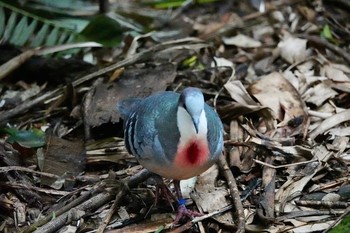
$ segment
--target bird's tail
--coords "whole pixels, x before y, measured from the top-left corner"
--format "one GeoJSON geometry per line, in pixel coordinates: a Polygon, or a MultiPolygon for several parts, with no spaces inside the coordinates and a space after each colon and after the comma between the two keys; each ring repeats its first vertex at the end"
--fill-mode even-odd
{"type": "Polygon", "coordinates": [[[141,102],[142,98],[130,98],[128,99],[122,100],[118,102],[116,107],[120,114],[123,119],[126,119],[132,109],[133,109],[141,102]]]}

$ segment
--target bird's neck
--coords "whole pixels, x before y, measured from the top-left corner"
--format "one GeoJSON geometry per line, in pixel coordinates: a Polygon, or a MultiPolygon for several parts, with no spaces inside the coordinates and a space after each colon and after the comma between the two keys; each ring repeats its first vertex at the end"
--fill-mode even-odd
{"type": "Polygon", "coordinates": [[[203,110],[200,116],[199,124],[198,129],[198,133],[196,133],[195,125],[194,124],[192,119],[190,115],[183,107],[179,106],[177,112],[177,123],[180,134],[180,141],[184,142],[190,140],[194,138],[205,138],[206,140],[207,134],[207,120],[204,109],[203,110]]]}
{"type": "Polygon", "coordinates": [[[207,119],[204,110],[202,111],[199,122],[198,133],[196,133],[195,127],[191,117],[187,111],[183,107],[179,106],[177,112],[177,122],[178,128],[180,135],[178,146],[178,151],[176,161],[180,164],[184,166],[198,166],[202,165],[207,161],[209,157],[209,153],[207,135],[207,119]]]}

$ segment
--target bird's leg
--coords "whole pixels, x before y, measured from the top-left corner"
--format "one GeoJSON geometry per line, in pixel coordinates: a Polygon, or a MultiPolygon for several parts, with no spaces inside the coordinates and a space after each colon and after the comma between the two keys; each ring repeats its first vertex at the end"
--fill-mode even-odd
{"type": "Polygon", "coordinates": [[[176,194],[178,198],[178,200],[183,199],[182,192],[181,194],[180,181],[178,180],[173,180],[174,187],[176,194]]]}
{"type": "Polygon", "coordinates": [[[188,217],[192,219],[194,217],[202,216],[202,214],[198,212],[187,209],[185,205],[185,201],[182,196],[180,185],[180,181],[179,180],[175,180],[173,181],[175,190],[178,198],[178,202],[179,206],[178,207],[178,211],[175,219],[173,224],[176,225],[180,221],[182,217],[188,217]]]}
{"type": "Polygon", "coordinates": [[[155,206],[157,205],[159,198],[161,195],[165,197],[172,208],[174,210],[171,199],[172,199],[175,201],[177,201],[177,199],[172,193],[169,189],[164,183],[163,178],[158,175],[155,174],[152,178],[155,180],[156,184],[155,200],[154,205],[155,206]]]}

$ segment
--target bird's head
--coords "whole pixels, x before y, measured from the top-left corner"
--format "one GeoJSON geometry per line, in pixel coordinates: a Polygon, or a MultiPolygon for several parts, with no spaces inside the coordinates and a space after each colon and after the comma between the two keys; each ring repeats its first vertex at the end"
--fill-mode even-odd
{"type": "Polygon", "coordinates": [[[196,132],[197,134],[199,130],[200,119],[201,115],[204,110],[204,98],[202,92],[197,88],[190,87],[185,89],[184,89],[180,96],[179,101],[179,107],[181,107],[185,109],[190,116],[193,122],[196,132]]]}

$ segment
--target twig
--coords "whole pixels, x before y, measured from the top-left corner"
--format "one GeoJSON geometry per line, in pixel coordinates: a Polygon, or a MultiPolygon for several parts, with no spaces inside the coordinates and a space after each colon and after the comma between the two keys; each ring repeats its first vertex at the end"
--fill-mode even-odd
{"type": "Polygon", "coordinates": [[[202,221],[206,219],[214,216],[217,215],[221,214],[233,208],[232,204],[227,206],[219,210],[214,211],[210,213],[206,214],[205,215],[194,218],[194,219],[190,222],[195,223],[202,221]]]}
{"type": "Polygon", "coordinates": [[[17,68],[27,61],[30,58],[36,53],[36,49],[31,49],[33,50],[28,50],[22,53],[11,59],[5,63],[0,66],[0,80],[1,80],[7,76],[17,68]]]}
{"type": "MultiPolygon", "coordinates": [[[[23,184],[25,183],[10,181],[12,182],[6,182],[3,184],[14,189],[18,189],[33,190],[37,192],[46,193],[46,194],[64,196],[70,194],[70,192],[57,190],[51,189],[42,188],[38,187],[28,184],[23,184]]],[[[0,187],[4,185],[0,184],[0,187]]]]}
{"type": "MultiPolygon", "coordinates": [[[[35,233],[41,233],[52,232],[56,231],[69,221],[76,220],[76,219],[67,219],[70,215],[71,211],[79,212],[83,211],[87,211],[92,209],[96,209],[113,199],[114,196],[117,201],[119,195],[123,196],[126,190],[124,185],[121,185],[118,193],[116,198],[114,192],[109,191],[97,194],[91,198],[92,194],[96,192],[101,190],[101,185],[97,185],[97,186],[73,201],[56,212],[55,213],[56,218],[52,219],[53,213],[49,214],[43,219],[23,230],[21,233],[28,233],[33,231],[36,229],[35,233]]],[[[135,187],[138,183],[143,181],[149,177],[151,173],[145,169],[144,169],[139,172],[131,177],[122,181],[130,187],[135,187]]],[[[118,203],[119,202],[115,202],[115,209],[118,203]]]]}
{"type": "Polygon", "coordinates": [[[62,88],[60,88],[46,93],[36,98],[23,103],[12,109],[0,112],[0,126],[6,124],[9,119],[19,114],[25,113],[27,111],[37,104],[41,103],[47,99],[48,99],[62,92],[62,88]]]}
{"type": "Polygon", "coordinates": [[[344,210],[317,210],[313,211],[298,211],[287,213],[285,213],[285,215],[277,217],[276,217],[274,221],[277,222],[281,222],[287,219],[294,219],[300,217],[312,216],[331,215],[340,215],[344,213],[344,210]]]}
{"type": "Polygon", "coordinates": [[[297,35],[312,42],[323,45],[324,46],[328,49],[332,51],[340,56],[349,64],[350,64],[350,54],[345,51],[346,50],[332,44],[326,40],[321,38],[317,36],[305,35],[297,35]]]}
{"type": "Polygon", "coordinates": [[[341,201],[326,201],[320,200],[322,201],[310,200],[294,200],[295,204],[299,206],[314,207],[317,209],[323,208],[334,209],[338,209],[340,208],[345,209],[350,206],[347,202],[341,201]]]}
{"type": "MultiPolygon", "coordinates": [[[[257,216],[262,220],[269,222],[274,218],[275,196],[275,188],[276,170],[273,168],[266,166],[263,167],[262,176],[262,183],[263,191],[259,199],[259,203],[257,207],[257,216]]],[[[271,164],[274,160],[273,156],[267,154],[266,159],[266,164],[271,164]]]]}
{"type": "Polygon", "coordinates": [[[100,186],[95,186],[97,187],[93,188],[68,204],[64,206],[60,209],[54,213],[53,212],[48,214],[47,215],[47,216],[42,219],[41,219],[28,227],[22,230],[21,233],[27,233],[32,232],[39,227],[44,226],[42,225],[46,224],[52,220],[53,216],[53,215],[58,216],[68,211],[78,205],[89,199],[92,194],[98,192],[96,191],[100,190],[100,186]]]}
{"type": "Polygon", "coordinates": [[[85,212],[89,210],[97,209],[99,207],[112,200],[114,196],[114,192],[103,192],[89,199],[88,199],[84,202],[76,207],[75,207],[55,218],[43,226],[34,231],[34,233],[49,233],[54,232],[58,230],[69,221],[70,221],[76,220],[83,216],[79,215],[81,214],[76,215],[71,215],[72,212],[73,213],[85,212]],[[71,218],[69,220],[70,214],[71,218]]]}
{"type": "Polygon", "coordinates": [[[122,188],[115,197],[114,203],[112,205],[110,209],[106,215],[102,223],[98,228],[96,232],[97,233],[103,233],[105,229],[109,223],[111,218],[118,206],[121,198],[122,198],[126,191],[125,187],[122,187],[122,188]]]}
{"type": "Polygon", "coordinates": [[[143,169],[131,177],[124,180],[129,188],[132,188],[136,186],[140,183],[144,181],[149,178],[152,174],[151,172],[146,169],[143,169]]]}
{"type": "Polygon", "coordinates": [[[300,165],[305,164],[311,163],[313,162],[317,162],[318,160],[316,159],[308,161],[304,161],[295,163],[288,164],[275,166],[276,165],[269,164],[259,160],[255,159],[253,159],[253,161],[264,166],[275,169],[283,168],[287,167],[300,165]]]}
{"type": "Polygon", "coordinates": [[[233,175],[230,169],[226,160],[226,156],[221,156],[219,160],[219,166],[223,173],[228,183],[232,199],[233,202],[235,207],[237,216],[238,218],[237,229],[236,233],[244,233],[245,231],[245,220],[243,208],[240,198],[240,194],[237,187],[234,176],[233,175]]]}
{"type": "Polygon", "coordinates": [[[193,225],[192,221],[189,221],[184,224],[180,226],[169,231],[168,233],[180,233],[185,231],[191,228],[193,225]]]}
{"type": "Polygon", "coordinates": [[[189,221],[185,224],[178,227],[172,230],[168,231],[168,233],[175,233],[182,232],[189,229],[196,223],[202,221],[206,219],[223,213],[233,208],[232,204],[219,210],[214,211],[205,215],[198,217],[196,217],[190,221],[189,221]]]}
{"type": "Polygon", "coordinates": [[[18,166],[8,166],[4,167],[0,167],[0,173],[6,173],[10,171],[22,171],[39,175],[51,178],[58,179],[59,177],[59,176],[49,173],[42,172],[33,170],[29,168],[18,166]]]}
{"type": "Polygon", "coordinates": [[[344,212],[344,213],[339,216],[333,223],[329,225],[327,229],[326,229],[321,233],[326,233],[340,222],[344,217],[350,213],[350,207],[348,207],[344,212]]]}

